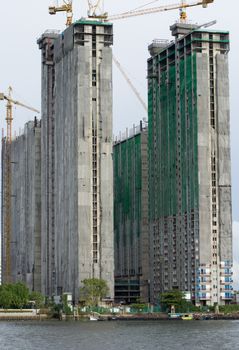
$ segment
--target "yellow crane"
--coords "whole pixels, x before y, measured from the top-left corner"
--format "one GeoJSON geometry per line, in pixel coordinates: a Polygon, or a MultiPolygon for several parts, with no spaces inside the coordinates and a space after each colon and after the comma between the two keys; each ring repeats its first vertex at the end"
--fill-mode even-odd
{"type": "Polygon", "coordinates": [[[58,12],[66,12],[67,14],[67,19],[66,26],[70,26],[72,24],[73,14],[72,4],[72,0],[67,1],[63,0],[63,5],[59,6],[50,6],[49,9],[49,14],[54,15],[58,12]]]}
{"type": "MultiPolygon", "coordinates": [[[[163,12],[178,9],[180,10],[180,22],[186,22],[187,19],[186,8],[191,7],[199,6],[200,5],[205,9],[209,4],[214,2],[214,0],[200,0],[188,2],[186,0],[182,0],[179,2],[174,4],[156,7],[151,8],[147,8],[141,9],[148,4],[140,6],[140,8],[121,13],[122,14],[110,15],[103,11],[103,0],[95,0],[94,5],[92,0],[88,0],[88,17],[105,21],[113,21],[132,17],[145,15],[159,12],[163,12]]],[[[137,90],[125,72],[117,59],[113,57],[114,62],[130,86],[142,105],[147,112],[147,107],[145,103],[137,90]]],[[[67,21],[66,26],[72,24],[72,19],[73,15],[72,11],[72,1],[64,1],[64,5],[57,7],[49,7],[49,14],[56,14],[57,11],[70,11],[71,15],[71,21],[69,21],[67,16],[67,21]]],[[[157,2],[158,1],[153,1],[150,3],[157,2]]]]}
{"type": "Polygon", "coordinates": [[[179,3],[168,5],[156,7],[129,11],[119,14],[113,15],[108,16],[107,12],[106,14],[96,16],[96,18],[102,19],[103,20],[112,21],[129,18],[130,17],[140,16],[154,13],[168,11],[178,9],[182,10],[181,11],[181,18],[182,20],[185,16],[185,11],[182,11],[186,9],[186,8],[193,7],[201,5],[202,7],[206,8],[209,4],[214,2],[214,0],[200,0],[196,1],[192,1],[190,2],[182,1],[179,3]]]}
{"type": "MultiPolygon", "coordinates": [[[[120,14],[112,15],[109,16],[108,13],[103,11],[103,0],[97,0],[95,4],[92,3],[92,1],[88,0],[88,17],[102,20],[107,21],[113,21],[132,17],[145,15],[159,12],[163,12],[178,9],[180,10],[180,21],[185,22],[187,18],[186,12],[186,8],[198,6],[203,6],[201,7],[206,8],[209,4],[214,2],[214,0],[200,0],[187,2],[186,0],[182,0],[179,2],[174,4],[155,7],[149,8],[132,10],[124,12],[120,14]],[[98,10],[101,13],[97,14],[98,10]]],[[[58,6],[49,6],[49,13],[52,15],[63,11],[67,13],[67,20],[66,25],[68,26],[72,24],[73,17],[73,13],[72,0],[70,1],[63,0],[64,5],[58,6]]]]}
{"type": "MultiPolygon", "coordinates": [[[[202,5],[205,8],[209,4],[214,2],[214,0],[202,0],[194,1],[189,3],[183,0],[179,3],[168,5],[150,8],[142,9],[137,9],[125,12],[120,14],[109,16],[103,10],[103,0],[96,0],[94,5],[91,0],[88,0],[88,18],[94,18],[106,21],[112,21],[117,20],[154,13],[173,10],[178,8],[180,11],[180,22],[186,22],[187,19],[186,8],[191,7],[202,5]],[[97,14],[98,11],[101,14],[97,14]]],[[[66,25],[68,26],[72,24],[73,12],[72,5],[72,1],[67,2],[63,0],[65,4],[59,7],[53,6],[49,8],[49,14],[56,14],[56,12],[63,11],[67,12],[67,21],[66,25]]],[[[137,90],[125,72],[117,59],[113,57],[114,62],[128,83],[142,105],[147,112],[147,107],[145,103],[137,90]]],[[[144,7],[144,5],[139,7],[144,7]]]]}
{"type": "Polygon", "coordinates": [[[11,283],[11,230],[12,232],[11,223],[11,208],[12,186],[11,181],[12,177],[11,164],[11,154],[12,132],[12,127],[13,115],[12,111],[13,107],[13,104],[26,108],[37,113],[41,113],[39,111],[20,102],[12,99],[12,89],[10,86],[8,90],[8,95],[3,94],[5,93],[0,93],[0,100],[7,100],[6,111],[7,134],[6,136],[5,149],[4,156],[5,154],[4,163],[4,185],[3,189],[4,207],[4,248],[5,266],[4,270],[4,274],[3,278],[5,283],[11,283]]]}

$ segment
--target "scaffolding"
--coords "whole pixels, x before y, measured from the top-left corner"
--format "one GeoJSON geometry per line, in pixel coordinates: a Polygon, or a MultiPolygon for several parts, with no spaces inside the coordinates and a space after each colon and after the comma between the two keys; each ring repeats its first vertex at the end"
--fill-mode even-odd
{"type": "Polygon", "coordinates": [[[147,203],[147,174],[147,152],[147,131],[141,127],[139,132],[121,141],[117,141],[114,146],[114,223],[115,245],[115,273],[116,283],[115,288],[117,301],[124,300],[127,302],[134,302],[140,297],[144,298],[148,301],[146,281],[150,277],[145,277],[144,265],[148,264],[147,255],[146,251],[148,246],[145,237],[145,231],[147,232],[147,215],[148,210],[147,203]]]}
{"type": "MultiPolygon", "coordinates": [[[[212,34],[188,25],[188,34],[179,36],[175,30],[176,39],[174,43],[169,43],[167,47],[160,45],[151,44],[149,48],[151,57],[148,61],[148,76],[149,146],[149,220],[151,240],[151,253],[154,257],[153,274],[153,298],[155,299],[160,292],[176,288],[191,292],[192,298],[196,298],[195,287],[199,266],[199,251],[201,238],[199,230],[200,192],[200,186],[199,169],[199,153],[203,157],[205,165],[212,163],[213,168],[211,174],[212,180],[208,179],[208,186],[216,186],[215,166],[210,157],[206,158],[204,150],[200,153],[198,141],[199,135],[199,118],[207,118],[208,112],[210,127],[215,130],[215,63],[212,56],[216,46],[222,55],[228,51],[228,34],[224,32],[212,34]],[[209,64],[209,90],[202,93],[209,97],[209,106],[204,106],[204,115],[199,114],[198,107],[201,103],[198,99],[198,87],[199,71],[201,54],[208,51],[209,64]]],[[[213,220],[217,206],[214,202],[211,207],[213,220]]],[[[180,24],[175,24],[171,29],[180,28],[180,24]]],[[[216,256],[214,250],[212,256],[216,256]]],[[[200,122],[205,124],[205,120],[200,122]]]]}

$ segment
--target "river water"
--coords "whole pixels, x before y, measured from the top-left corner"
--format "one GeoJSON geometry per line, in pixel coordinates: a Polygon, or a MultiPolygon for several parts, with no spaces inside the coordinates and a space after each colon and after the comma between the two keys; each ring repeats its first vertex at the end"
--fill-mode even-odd
{"type": "Polygon", "coordinates": [[[33,322],[35,321],[0,322],[0,350],[51,350],[53,349],[60,350],[152,350],[162,349],[164,350],[211,349],[222,350],[226,349],[235,350],[239,349],[239,321],[210,321],[119,321],[99,322],[81,321],[75,322],[45,321],[33,322]]]}

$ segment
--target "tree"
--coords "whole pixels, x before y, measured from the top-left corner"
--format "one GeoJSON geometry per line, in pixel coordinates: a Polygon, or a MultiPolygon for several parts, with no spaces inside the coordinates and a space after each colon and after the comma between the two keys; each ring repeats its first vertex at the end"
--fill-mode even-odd
{"type": "Polygon", "coordinates": [[[173,291],[165,292],[160,294],[160,304],[165,308],[169,310],[170,310],[173,305],[176,309],[180,309],[184,307],[187,302],[186,301],[184,295],[184,293],[178,290],[171,290],[173,291]]]}
{"type": "Polygon", "coordinates": [[[130,308],[136,310],[137,312],[141,312],[145,310],[147,310],[148,305],[144,303],[134,303],[130,305],[130,308]]]}
{"type": "Polygon", "coordinates": [[[108,293],[109,289],[105,280],[101,279],[93,278],[89,279],[85,279],[82,281],[83,285],[83,286],[80,290],[81,300],[84,301],[87,306],[97,306],[102,298],[106,297],[107,293],[108,293]]]}
{"type": "Polygon", "coordinates": [[[44,304],[44,299],[45,299],[43,295],[40,292],[34,291],[30,294],[30,298],[29,296],[30,301],[34,301],[35,302],[35,306],[37,309],[41,308],[44,304]]]}

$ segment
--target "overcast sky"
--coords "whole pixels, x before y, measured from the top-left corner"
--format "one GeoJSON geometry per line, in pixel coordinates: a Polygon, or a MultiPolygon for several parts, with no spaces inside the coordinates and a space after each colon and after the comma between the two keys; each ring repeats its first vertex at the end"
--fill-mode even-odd
{"type": "MultiPolygon", "coordinates": [[[[0,92],[6,92],[9,85],[13,86],[13,97],[40,110],[41,90],[40,82],[41,70],[40,52],[36,43],[37,38],[47,29],[54,29],[65,30],[65,13],[59,13],[55,16],[48,15],[48,6],[54,4],[54,0],[42,0],[38,1],[26,0],[10,0],[6,2],[1,0],[0,23],[0,31],[1,35],[0,48],[0,92]]],[[[160,13],[115,22],[114,29],[114,53],[145,100],[147,100],[146,74],[148,53],[147,47],[154,38],[171,39],[169,28],[178,18],[178,10],[160,13]]],[[[239,6],[236,2],[231,7],[229,1],[221,0],[213,0],[216,2],[205,9],[198,7],[192,8],[187,10],[189,21],[201,24],[217,19],[217,23],[212,29],[230,30],[231,36],[230,71],[231,121],[232,168],[233,220],[239,221],[238,193],[239,189],[239,167],[238,146],[239,142],[238,93],[239,72],[238,68],[239,60],[238,38],[239,24],[232,12],[236,12],[239,6]]],[[[116,68],[114,68],[114,133],[117,134],[133,124],[138,124],[141,119],[146,116],[144,110],[116,68]]],[[[105,10],[110,14],[120,13],[151,1],[149,0],[133,0],[127,1],[105,0],[105,10]]],[[[33,118],[33,113],[19,107],[14,109],[14,130],[18,133],[26,121],[33,118]]],[[[74,0],[74,19],[86,16],[87,6],[87,0],[74,0]]],[[[5,128],[5,103],[0,104],[0,122],[1,128],[5,128]]],[[[177,0],[159,0],[158,5],[177,3],[177,0]]]]}

